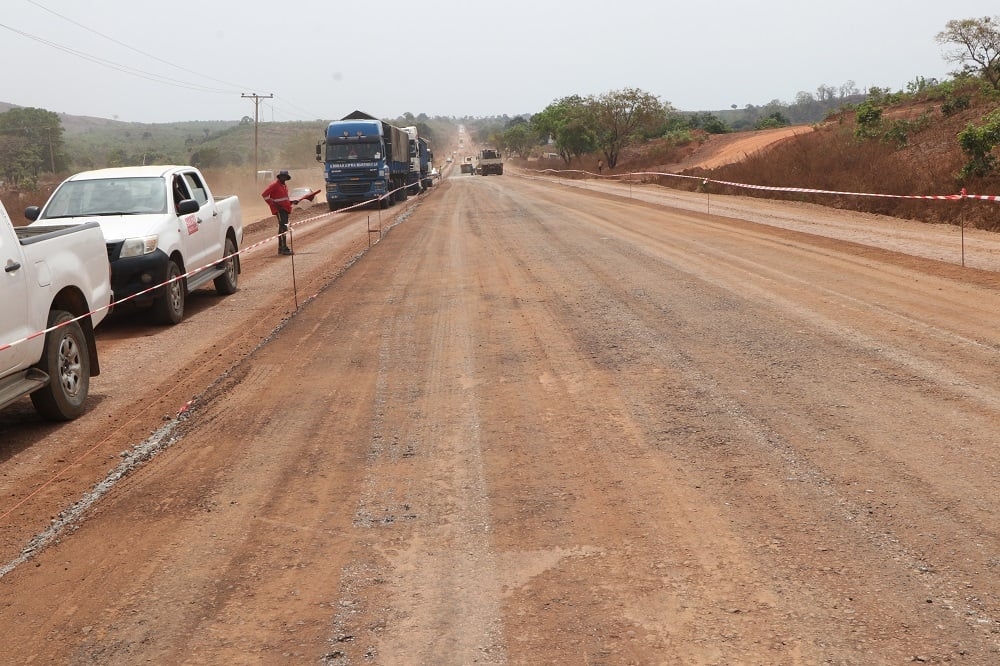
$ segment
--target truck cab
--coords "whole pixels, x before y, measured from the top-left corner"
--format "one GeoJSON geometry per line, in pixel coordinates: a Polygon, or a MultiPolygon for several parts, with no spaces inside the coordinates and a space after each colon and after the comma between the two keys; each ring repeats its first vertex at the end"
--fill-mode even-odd
{"type": "Polygon", "coordinates": [[[327,201],[331,211],[361,203],[374,203],[383,208],[408,197],[407,182],[411,168],[409,137],[404,130],[359,111],[355,111],[342,119],[329,123],[323,141],[316,145],[316,159],[324,164],[327,201]]]}

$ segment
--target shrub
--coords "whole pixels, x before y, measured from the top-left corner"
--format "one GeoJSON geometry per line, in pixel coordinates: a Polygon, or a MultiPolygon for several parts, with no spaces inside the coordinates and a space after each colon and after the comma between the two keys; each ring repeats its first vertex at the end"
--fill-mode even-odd
{"type": "Polygon", "coordinates": [[[1000,143],[1000,109],[986,116],[982,125],[976,126],[970,123],[958,135],[960,145],[969,160],[960,172],[960,177],[965,178],[970,176],[983,177],[990,175],[995,171],[997,158],[993,153],[994,148],[1000,143]]]}
{"type": "Polygon", "coordinates": [[[964,94],[957,95],[949,94],[945,98],[941,106],[942,115],[949,116],[962,110],[968,109],[970,105],[970,99],[968,95],[964,94]]]}
{"type": "Polygon", "coordinates": [[[855,136],[860,139],[868,139],[876,137],[880,134],[882,122],[882,108],[878,106],[870,101],[866,101],[858,105],[856,112],[856,123],[855,136]]]}

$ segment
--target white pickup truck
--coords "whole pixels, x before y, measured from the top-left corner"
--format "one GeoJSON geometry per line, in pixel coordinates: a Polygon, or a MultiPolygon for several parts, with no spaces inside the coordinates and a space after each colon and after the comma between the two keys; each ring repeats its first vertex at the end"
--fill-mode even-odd
{"type": "Polygon", "coordinates": [[[33,227],[97,221],[104,235],[116,301],[127,300],[140,307],[151,307],[154,318],[161,323],[176,324],[183,319],[187,293],[212,281],[218,293],[228,295],[236,291],[240,265],[238,251],[243,239],[242,213],[237,196],[214,197],[201,172],[191,166],[143,166],[102,169],[79,173],[65,180],[54,192],[43,208],[30,207],[24,212],[33,227]]]}
{"type": "Polygon", "coordinates": [[[94,330],[107,314],[112,297],[107,256],[103,236],[97,224],[72,225],[39,229],[14,227],[5,209],[0,203],[0,264],[4,267],[0,292],[0,409],[29,394],[38,413],[47,420],[69,420],[83,414],[91,377],[100,373],[94,330]],[[44,334],[40,332],[61,325],[44,334]]]}

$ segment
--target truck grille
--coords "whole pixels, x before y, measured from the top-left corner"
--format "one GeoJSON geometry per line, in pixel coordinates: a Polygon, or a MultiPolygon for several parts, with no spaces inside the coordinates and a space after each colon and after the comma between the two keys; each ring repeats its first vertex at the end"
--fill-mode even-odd
{"type": "Polygon", "coordinates": [[[344,183],[339,185],[338,189],[341,193],[351,195],[359,195],[367,193],[369,189],[369,184],[365,183],[344,183]]]}

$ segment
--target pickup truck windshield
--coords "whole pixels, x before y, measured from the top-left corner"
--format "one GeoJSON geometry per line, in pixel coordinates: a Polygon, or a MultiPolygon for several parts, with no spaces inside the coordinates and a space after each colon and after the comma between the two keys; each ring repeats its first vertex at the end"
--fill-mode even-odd
{"type": "Polygon", "coordinates": [[[41,219],[68,217],[115,215],[129,215],[167,213],[167,202],[165,188],[163,179],[156,177],[124,178],[67,181],[56,191],[45,209],[41,219]]]}

